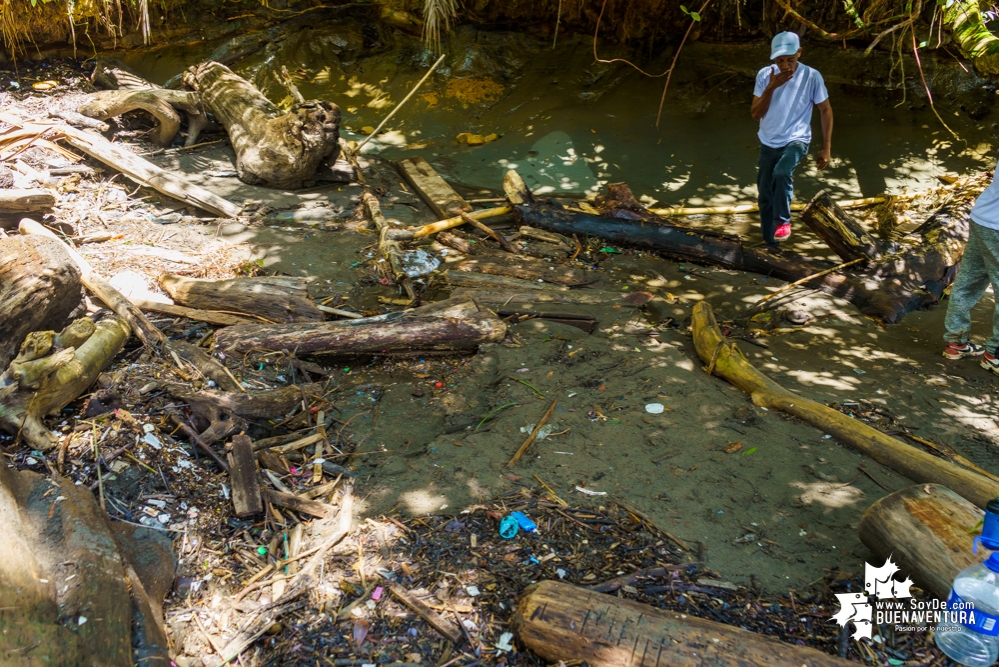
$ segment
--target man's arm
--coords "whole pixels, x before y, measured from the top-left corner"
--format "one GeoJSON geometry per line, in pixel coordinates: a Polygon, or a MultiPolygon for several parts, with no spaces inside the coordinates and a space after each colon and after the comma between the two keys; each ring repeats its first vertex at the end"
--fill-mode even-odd
{"type": "Polygon", "coordinates": [[[779,72],[776,74],[771,73],[770,79],[761,96],[754,96],[751,107],[751,112],[752,118],[756,121],[760,121],[766,114],[769,108],[772,98],[774,92],[792,78],[794,72],[779,72]]]}
{"type": "Polygon", "coordinates": [[[823,145],[816,158],[816,165],[819,170],[824,169],[829,164],[831,156],[831,139],[833,128],[833,114],[831,106],[828,99],[817,105],[819,110],[823,137],[823,145]]]}

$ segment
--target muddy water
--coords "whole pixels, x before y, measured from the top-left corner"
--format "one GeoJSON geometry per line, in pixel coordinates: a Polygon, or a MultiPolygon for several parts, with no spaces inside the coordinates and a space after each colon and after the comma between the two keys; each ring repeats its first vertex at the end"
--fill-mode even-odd
{"type": "MultiPolygon", "coordinates": [[[[624,498],[685,541],[704,544],[709,566],[739,584],[755,580],[771,589],[803,588],[829,571],[857,572],[869,554],[856,538],[857,522],[871,502],[910,482],[799,422],[753,408],[739,390],[704,374],[682,325],[693,303],[705,299],[727,320],[774,287],[764,277],[680,265],[650,256],[598,253],[601,289],[675,294],[674,324],[649,337],[649,320],[628,308],[592,308],[601,325],[592,335],[557,324],[530,322],[513,326],[507,340],[467,359],[361,360],[336,363],[341,417],[356,427],[362,455],[354,458],[369,512],[451,512],[541,478],[570,503],[582,505],[624,498]],[[551,431],[513,471],[505,464],[552,399],[558,401],[551,431]],[[645,410],[653,402],[665,406],[661,415],[645,410]],[[608,494],[588,496],[575,487],[608,494]]],[[[690,48],[688,66],[675,79],[658,131],[654,126],[662,79],[648,80],[618,65],[594,65],[588,40],[565,39],[556,47],[519,35],[461,33],[443,70],[364,152],[386,158],[421,154],[469,194],[496,192],[505,169],[515,166],[539,192],[579,194],[613,181],[626,181],[646,202],[664,205],[721,204],[753,200],[757,143],[748,110],[752,71],[763,62],[719,61],[717,49],[690,48]],[[459,132],[498,133],[499,140],[477,148],[455,142],[459,132]]],[[[757,366],[787,386],[821,402],[872,402],[927,438],[948,444],[983,467],[996,470],[995,379],[971,363],[944,364],[939,354],[941,308],[908,316],[902,325],[886,329],[862,318],[847,304],[819,295],[805,295],[791,303],[816,318],[809,327],[742,347],[757,366]]],[[[836,124],[833,167],[819,175],[809,160],[797,181],[801,199],[826,186],[842,197],[866,196],[934,185],[938,174],[991,167],[992,119],[973,120],[941,102],[941,113],[967,143],[955,144],[929,110],[897,105],[902,95],[832,84],[836,124]]],[[[332,99],[342,106],[349,139],[365,126],[375,126],[433,59],[410,37],[345,24],[290,32],[235,68],[277,101],[287,98],[270,73],[275,64],[289,66],[305,96],[332,99]]],[[[323,295],[345,294],[356,304],[376,305],[375,296],[398,297],[394,289],[366,281],[370,235],[282,228],[234,228],[221,231],[231,241],[245,243],[274,270],[319,276],[323,295]]],[[[408,224],[432,219],[428,209],[399,187],[389,170],[374,176],[387,190],[385,210],[408,224]]],[[[162,82],[204,54],[165,49],[132,60],[131,65],[162,82]]],[[[348,215],[357,192],[337,187],[300,194],[274,193],[282,207],[326,199],[348,215]]],[[[178,165],[197,179],[232,156],[214,147],[178,165]]],[[[753,234],[754,216],[695,218],[693,223],[753,234]]],[[[219,181],[205,183],[232,198],[267,199],[269,193],[219,181]]],[[[797,230],[794,244],[815,254],[828,254],[814,239],[797,230]]],[[[988,320],[991,297],[975,312],[977,334],[988,320]]]]}

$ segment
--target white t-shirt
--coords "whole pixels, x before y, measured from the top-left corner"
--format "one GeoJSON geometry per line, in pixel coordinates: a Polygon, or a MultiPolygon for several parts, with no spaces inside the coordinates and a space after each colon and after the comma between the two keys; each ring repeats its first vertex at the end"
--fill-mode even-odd
{"type": "MultiPolygon", "coordinates": [[[[829,96],[820,73],[815,69],[799,63],[791,79],[774,91],[768,110],[760,122],[758,137],[763,144],[772,148],[781,148],[793,141],[808,143],[811,139],[811,129],[810,124],[813,105],[826,101],[829,96]]],[[[762,96],[777,66],[771,64],[759,71],[756,77],[754,96],[762,96]]]]}
{"type": "Polygon", "coordinates": [[[997,165],[997,169],[991,184],[978,198],[970,213],[970,216],[974,222],[984,227],[995,230],[999,230],[999,184],[997,184],[997,176],[999,176],[999,165],[997,165]]]}

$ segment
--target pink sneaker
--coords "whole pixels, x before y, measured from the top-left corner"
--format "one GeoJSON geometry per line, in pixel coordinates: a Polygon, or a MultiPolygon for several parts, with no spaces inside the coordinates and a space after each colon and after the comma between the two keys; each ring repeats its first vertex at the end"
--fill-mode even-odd
{"type": "Polygon", "coordinates": [[[790,237],[791,233],[791,226],[789,222],[780,225],[775,232],[774,236],[775,240],[784,240],[790,237]]]}

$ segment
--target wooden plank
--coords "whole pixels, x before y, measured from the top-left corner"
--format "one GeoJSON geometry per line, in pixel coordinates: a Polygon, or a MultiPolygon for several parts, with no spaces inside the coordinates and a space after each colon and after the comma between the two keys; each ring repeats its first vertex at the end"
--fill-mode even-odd
{"type": "Polygon", "coordinates": [[[814,649],[780,641],[739,628],[677,612],[658,609],[638,602],[584,589],[563,582],[543,581],[526,589],[511,620],[511,625],[522,644],[548,662],[580,660],[593,667],[641,667],[707,665],[714,667],[741,667],[745,665],[765,665],[769,667],[846,667],[856,664],[814,649]]]}
{"type": "Polygon", "coordinates": [[[178,305],[144,300],[139,298],[129,297],[130,301],[141,310],[177,316],[221,326],[226,326],[244,324],[256,324],[260,321],[214,311],[190,308],[178,305]]]}
{"type": "Polygon", "coordinates": [[[445,637],[455,644],[462,640],[462,634],[459,628],[453,623],[445,619],[438,614],[425,603],[397,583],[393,583],[389,587],[390,591],[401,601],[409,607],[445,637]]]}
{"type": "Polygon", "coordinates": [[[457,215],[461,212],[470,212],[472,208],[433,168],[422,156],[398,160],[397,165],[403,177],[417,192],[431,208],[439,218],[449,218],[457,215]]]}
{"type": "Polygon", "coordinates": [[[236,516],[242,518],[263,512],[263,505],[257,473],[256,463],[252,447],[252,439],[245,435],[236,435],[232,441],[232,458],[233,464],[230,470],[230,477],[232,488],[232,498],[236,516]]]}
{"type": "Polygon", "coordinates": [[[320,518],[325,518],[332,515],[335,511],[335,507],[326,503],[319,502],[301,497],[294,494],[267,489],[264,490],[266,499],[273,504],[306,514],[320,518]]]}

